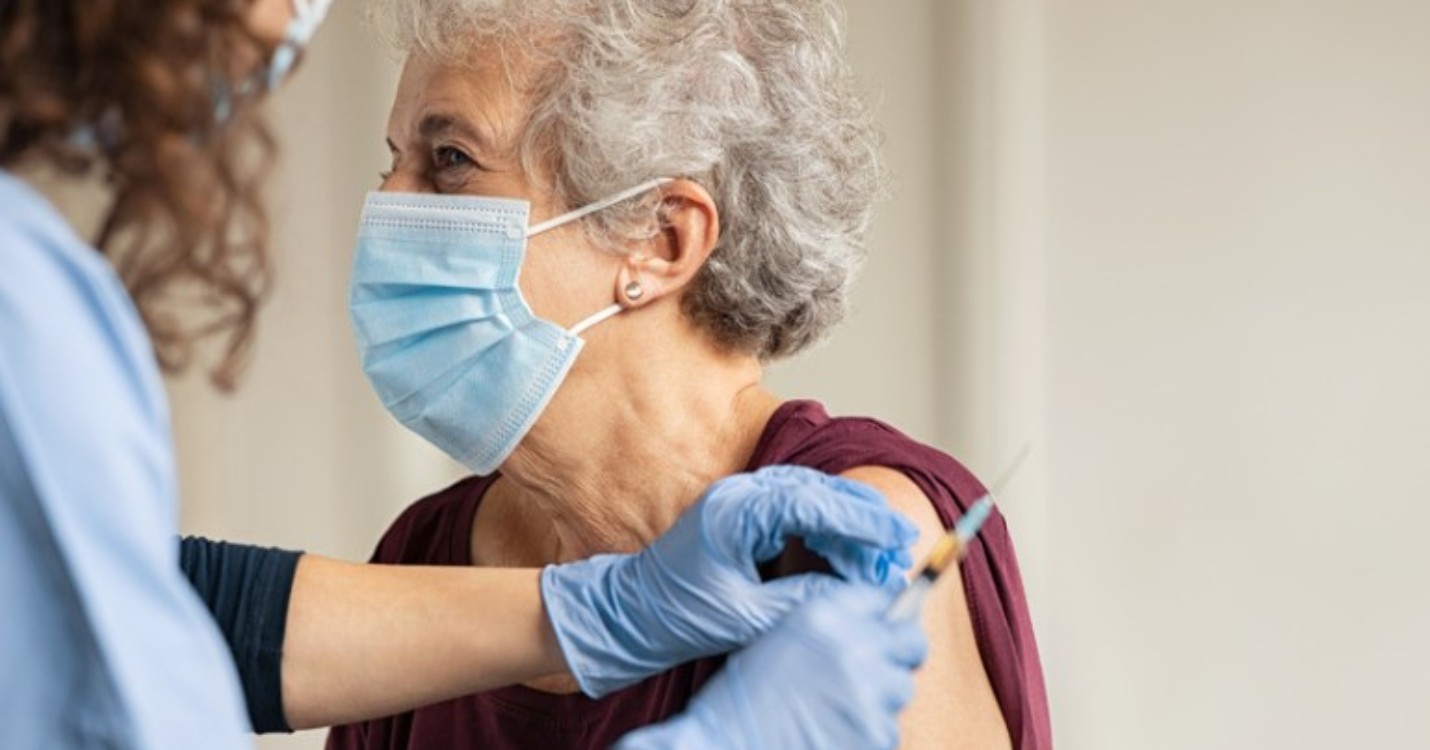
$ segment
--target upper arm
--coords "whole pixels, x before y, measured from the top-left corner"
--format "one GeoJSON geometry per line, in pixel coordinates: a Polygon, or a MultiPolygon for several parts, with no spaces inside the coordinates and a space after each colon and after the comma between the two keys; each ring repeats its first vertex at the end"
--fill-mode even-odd
{"type": "Polygon", "coordinates": [[[297,552],[190,537],[182,540],[181,569],[224,635],[238,669],[250,721],[255,733],[291,732],[284,710],[281,675],[290,600],[301,553],[297,552]]]}
{"type": "MultiPolygon", "coordinates": [[[[915,694],[902,719],[902,747],[906,750],[944,749],[961,750],[993,750],[1010,747],[1008,732],[980,656],[960,576],[948,575],[935,587],[925,607],[923,623],[930,642],[929,657],[915,678],[915,694]]],[[[902,513],[920,529],[920,535],[912,551],[917,566],[946,530],[928,497],[904,474],[886,467],[868,466],[847,471],[842,476],[868,484],[880,490],[894,508],[902,513]]]]}

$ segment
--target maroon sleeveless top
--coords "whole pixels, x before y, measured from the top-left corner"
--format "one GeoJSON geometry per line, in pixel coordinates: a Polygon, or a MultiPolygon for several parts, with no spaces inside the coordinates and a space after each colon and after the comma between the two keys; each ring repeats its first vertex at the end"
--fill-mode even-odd
{"type": "MultiPolygon", "coordinates": [[[[471,695],[391,717],[333,728],[326,747],[333,750],[607,750],[625,733],[679,714],[693,695],[721,667],[723,657],[690,662],[596,701],[579,694],[557,695],[519,686],[471,695]]],[[[1041,667],[1016,558],[1004,518],[995,512],[971,547],[961,570],[979,651],[1016,750],[1051,749],[1050,721],[1041,667]]],[[[924,492],[947,528],[985,491],[976,478],[954,459],[907,437],[879,421],[860,418],[831,418],[819,403],[793,400],[782,405],[770,419],[751,459],[748,470],[776,464],[796,464],[838,474],[860,466],[883,466],[902,472],[924,492]]],[[[470,532],[479,505],[494,477],[470,477],[409,507],[385,533],[371,561],[381,564],[470,565],[470,532]]],[[[819,568],[818,559],[797,549],[776,562],[774,573],[786,574],[819,568]]]]}

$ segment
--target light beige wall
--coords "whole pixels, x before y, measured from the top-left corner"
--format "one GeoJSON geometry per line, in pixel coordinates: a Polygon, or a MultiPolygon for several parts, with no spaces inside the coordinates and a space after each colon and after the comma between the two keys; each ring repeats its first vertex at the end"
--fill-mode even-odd
{"type": "Polygon", "coordinates": [[[1413,0],[1202,0],[1198,2],[1047,2],[1048,365],[1050,585],[1048,635],[1058,728],[1064,748],[1430,748],[1425,674],[1430,668],[1430,556],[1421,531],[1430,523],[1430,293],[1430,3],[1413,0]]]}

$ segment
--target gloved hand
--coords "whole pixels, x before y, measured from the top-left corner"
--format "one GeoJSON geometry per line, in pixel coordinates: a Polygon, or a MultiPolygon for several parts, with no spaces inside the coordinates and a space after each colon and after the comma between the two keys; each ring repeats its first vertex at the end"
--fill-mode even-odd
{"type": "Polygon", "coordinates": [[[808,574],[762,583],[755,565],[779,555],[788,536],[801,536],[809,549],[827,558],[838,575],[850,580],[884,586],[903,586],[902,572],[912,563],[906,546],[917,536],[917,529],[889,506],[879,492],[865,485],[800,467],[770,467],[751,474],[736,475],[715,483],[674,526],[647,549],[632,555],[600,555],[581,562],[546,567],[541,576],[542,598],[568,664],[584,692],[595,698],[692,659],[735,650],[769,630],[797,605],[839,581],[828,575],[808,574]]]}
{"type": "Polygon", "coordinates": [[[892,599],[891,592],[863,585],[841,584],[837,590],[809,602],[753,645],[731,657],[725,668],[693,699],[686,712],[667,722],[630,733],[617,744],[617,750],[727,750],[892,750],[899,743],[897,717],[913,693],[912,671],[927,657],[928,641],[916,620],[890,621],[883,616],[892,599]]]}

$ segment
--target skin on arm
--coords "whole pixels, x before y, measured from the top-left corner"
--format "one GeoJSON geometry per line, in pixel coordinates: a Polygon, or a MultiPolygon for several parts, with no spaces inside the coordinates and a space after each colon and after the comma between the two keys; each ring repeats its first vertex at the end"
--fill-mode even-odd
{"type": "Polygon", "coordinates": [[[286,717],[294,729],[321,727],[388,715],[448,699],[565,671],[567,667],[541,600],[538,569],[361,565],[305,554],[297,568],[288,616],[281,675],[286,717]]]}
{"type": "MultiPolygon", "coordinates": [[[[923,623],[930,642],[929,657],[915,678],[915,694],[901,721],[902,750],[1002,750],[1011,746],[1007,729],[980,657],[960,577],[950,575],[940,580],[926,603],[923,623]]],[[[847,478],[862,481],[880,490],[892,505],[917,525],[921,533],[912,550],[916,567],[945,531],[930,501],[914,483],[899,472],[883,467],[859,467],[842,474],[847,478]]]]}

